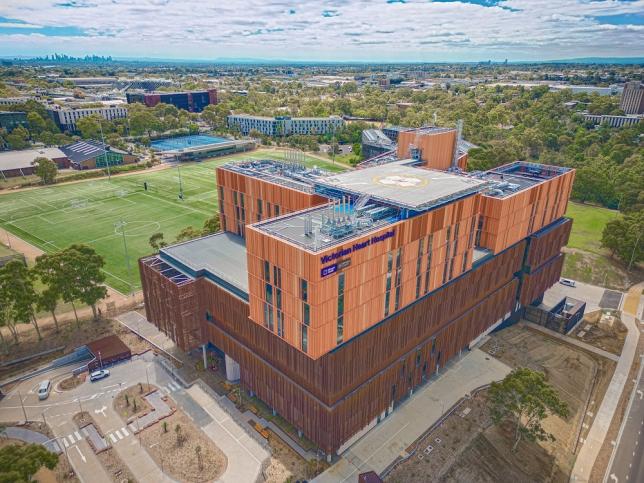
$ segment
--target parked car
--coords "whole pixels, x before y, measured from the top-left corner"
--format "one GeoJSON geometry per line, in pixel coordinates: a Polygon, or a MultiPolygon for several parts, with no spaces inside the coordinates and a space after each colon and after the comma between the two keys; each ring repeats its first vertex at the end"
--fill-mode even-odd
{"type": "Polygon", "coordinates": [[[101,369],[90,373],[90,381],[93,382],[103,379],[109,376],[110,374],[109,370],[105,369],[101,369]]]}
{"type": "Polygon", "coordinates": [[[561,284],[566,286],[573,287],[573,289],[576,285],[575,281],[568,279],[563,278],[559,280],[561,284]]]}
{"type": "Polygon", "coordinates": [[[40,383],[37,392],[39,399],[39,400],[43,400],[47,399],[50,393],[51,387],[51,383],[49,380],[45,380],[40,383]]]}

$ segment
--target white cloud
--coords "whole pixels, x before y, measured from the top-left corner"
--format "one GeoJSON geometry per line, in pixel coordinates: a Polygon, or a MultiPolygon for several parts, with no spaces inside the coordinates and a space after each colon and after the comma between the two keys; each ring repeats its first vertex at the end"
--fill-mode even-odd
{"type": "Polygon", "coordinates": [[[95,53],[134,57],[138,56],[210,59],[232,57],[288,59],[357,60],[422,60],[539,59],[592,56],[644,56],[643,28],[644,0],[627,1],[549,0],[508,0],[495,7],[484,7],[470,3],[409,0],[405,3],[388,3],[384,0],[337,0],[333,1],[239,0],[115,0],[65,1],[21,0],[0,5],[0,17],[6,19],[0,25],[0,55],[23,55],[62,52],[74,54],[95,53]],[[20,33],[26,21],[31,27],[75,27],[87,33],[85,37],[64,37],[20,33]],[[639,25],[601,25],[596,16],[639,15],[639,25]]]}

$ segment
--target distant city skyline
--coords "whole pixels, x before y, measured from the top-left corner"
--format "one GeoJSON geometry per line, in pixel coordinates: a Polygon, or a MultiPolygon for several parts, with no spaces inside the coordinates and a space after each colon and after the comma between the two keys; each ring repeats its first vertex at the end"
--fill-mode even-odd
{"type": "Polygon", "coordinates": [[[192,0],[22,0],[0,6],[0,56],[37,56],[60,52],[80,56],[87,54],[110,55],[114,57],[207,60],[232,58],[277,59],[295,61],[372,61],[376,62],[445,61],[532,61],[592,57],[644,57],[644,0],[423,0],[336,0],[327,2],[271,0],[204,2],[192,0]]]}

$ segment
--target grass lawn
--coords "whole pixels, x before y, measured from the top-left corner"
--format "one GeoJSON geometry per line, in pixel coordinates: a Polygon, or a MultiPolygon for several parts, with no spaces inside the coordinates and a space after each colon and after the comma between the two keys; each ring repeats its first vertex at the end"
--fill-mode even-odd
{"type": "MultiPolygon", "coordinates": [[[[75,243],[81,243],[94,247],[98,253],[105,257],[106,265],[104,269],[109,285],[124,293],[140,288],[137,259],[152,252],[147,240],[155,232],[163,232],[166,240],[172,242],[180,230],[188,226],[201,227],[204,221],[217,211],[217,195],[214,168],[233,159],[256,158],[284,159],[279,151],[258,151],[181,165],[180,173],[185,200],[178,200],[179,174],[176,168],[138,173],[112,178],[111,182],[104,178],[39,188],[0,195],[0,226],[47,252],[57,251],[75,243]],[[122,221],[125,225],[125,237],[119,225],[122,221]],[[148,182],[149,189],[145,192],[143,182],[148,182]],[[125,245],[128,255],[126,260],[125,245]]],[[[303,162],[310,166],[339,168],[316,158],[307,157],[303,162]]]]}
{"type": "Polygon", "coordinates": [[[617,211],[595,206],[569,202],[566,216],[573,218],[573,225],[568,247],[575,248],[603,255],[605,252],[600,245],[603,230],[607,222],[615,219],[618,215],[617,211]]]}

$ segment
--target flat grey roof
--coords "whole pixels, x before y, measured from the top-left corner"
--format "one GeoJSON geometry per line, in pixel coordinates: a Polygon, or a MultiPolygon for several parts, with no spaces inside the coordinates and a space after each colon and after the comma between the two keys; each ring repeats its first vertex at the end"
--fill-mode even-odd
{"type": "Polygon", "coordinates": [[[16,169],[21,169],[31,167],[34,160],[39,157],[45,157],[50,159],[61,158],[65,158],[66,156],[59,148],[40,148],[38,149],[32,149],[1,152],[0,155],[0,171],[16,169]]]}
{"type": "Polygon", "coordinates": [[[416,210],[423,210],[465,195],[480,191],[487,186],[489,182],[446,172],[427,169],[411,166],[412,160],[402,161],[373,166],[365,169],[349,171],[319,180],[315,183],[332,189],[344,191],[359,196],[365,195],[372,199],[405,208],[416,210]]]}
{"type": "Polygon", "coordinates": [[[247,259],[245,241],[239,236],[226,232],[222,232],[161,249],[160,254],[161,258],[183,272],[195,278],[202,276],[209,278],[207,272],[215,276],[215,283],[219,279],[248,294],[247,259]]]}

